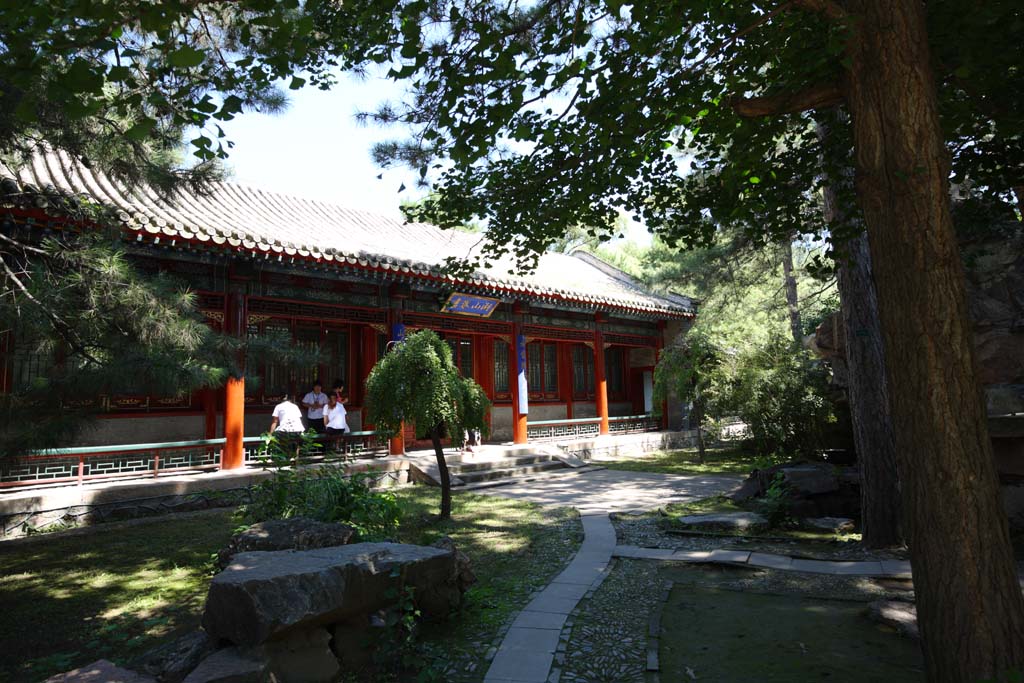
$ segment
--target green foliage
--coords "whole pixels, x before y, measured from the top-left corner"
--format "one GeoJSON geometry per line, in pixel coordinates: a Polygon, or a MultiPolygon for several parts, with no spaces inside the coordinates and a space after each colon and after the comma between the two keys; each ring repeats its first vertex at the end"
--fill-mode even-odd
{"type": "Polygon", "coordinates": [[[379,432],[390,435],[398,434],[404,422],[412,423],[428,431],[440,427],[455,438],[466,430],[475,429],[487,432],[486,416],[491,405],[482,389],[471,379],[461,377],[453,361],[450,348],[434,331],[424,330],[409,335],[405,340],[396,344],[373,368],[367,380],[366,391],[366,403],[369,407],[368,421],[374,424],[379,432]]]}
{"type": "Polygon", "coordinates": [[[361,541],[391,539],[396,531],[400,515],[400,509],[394,493],[372,490],[373,477],[368,474],[346,475],[343,470],[331,466],[294,468],[296,460],[318,448],[315,433],[310,431],[302,435],[296,457],[296,444],[293,440],[279,438],[273,434],[264,435],[266,446],[263,464],[272,470],[273,478],[261,482],[251,489],[250,502],[238,509],[238,517],[249,524],[272,519],[282,519],[302,516],[325,522],[341,522],[352,526],[361,541]]]}
{"type": "Polygon", "coordinates": [[[761,500],[761,508],[771,528],[780,527],[788,521],[790,516],[791,501],[789,488],[782,473],[778,471],[761,500]]]}
{"type": "Polygon", "coordinates": [[[393,28],[367,8],[321,0],[300,3],[253,0],[229,3],[131,0],[127,2],[5,3],[0,21],[0,153],[24,157],[51,143],[126,182],[144,181],[164,192],[183,181],[197,186],[222,174],[214,161],[226,157],[232,145],[220,125],[247,110],[278,111],[287,102],[278,82],[287,79],[292,90],[306,84],[325,89],[335,82],[337,68],[365,58],[374,44],[387,43],[393,28]],[[183,163],[182,147],[185,139],[199,164],[183,163]],[[351,24],[364,19],[358,32],[351,24]]]}
{"type": "MultiPolygon", "coordinates": [[[[813,111],[744,118],[734,104],[752,96],[785,98],[823,84],[842,83],[852,65],[845,51],[856,29],[800,4],[767,8],[755,3],[633,3],[587,0],[567,11],[560,3],[481,3],[450,0],[439,3],[402,3],[393,20],[402,35],[391,47],[391,57],[401,63],[390,74],[411,84],[412,92],[401,106],[387,105],[376,120],[409,124],[414,132],[404,141],[381,145],[376,151],[381,163],[404,163],[420,170],[436,194],[417,216],[446,226],[486,219],[490,241],[485,259],[509,249],[527,266],[535,255],[565,236],[566,226],[588,226],[599,238],[612,236],[620,210],[625,210],[674,247],[707,247],[721,224],[738,226],[753,243],[776,243],[797,233],[833,238],[838,245],[856,226],[854,220],[828,225],[817,197],[823,182],[849,163],[852,138],[848,120],[833,124],[832,140],[844,153],[822,162],[813,111]],[[519,144],[495,146],[495,139],[519,144]]],[[[1006,206],[1018,181],[1010,170],[1024,166],[1023,72],[1018,64],[1020,5],[1010,0],[997,0],[980,11],[971,3],[956,1],[929,3],[925,11],[954,178],[974,180],[967,191],[1006,206]]],[[[843,196],[842,206],[853,206],[853,196],[843,196]]]]}
{"type": "Polygon", "coordinates": [[[720,409],[738,415],[748,426],[757,450],[765,454],[778,452],[809,457],[814,456],[824,447],[828,426],[836,421],[833,406],[828,396],[825,369],[807,350],[794,348],[793,343],[782,336],[775,336],[764,346],[742,354],[730,360],[729,366],[720,378],[720,409]]]}
{"type": "Polygon", "coordinates": [[[655,370],[654,379],[654,404],[659,405],[673,396],[684,402],[706,400],[708,391],[713,385],[717,371],[721,363],[722,352],[714,341],[701,330],[694,329],[674,345],[664,350],[655,370]]]}

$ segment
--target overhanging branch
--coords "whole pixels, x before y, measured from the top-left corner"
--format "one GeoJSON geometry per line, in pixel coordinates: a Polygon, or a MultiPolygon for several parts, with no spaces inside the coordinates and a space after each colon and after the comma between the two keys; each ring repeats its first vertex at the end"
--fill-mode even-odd
{"type": "Polygon", "coordinates": [[[736,112],[741,116],[748,118],[794,113],[810,110],[829,107],[842,103],[844,98],[842,90],[837,83],[826,83],[817,85],[796,93],[786,93],[770,96],[747,98],[736,98],[731,103],[736,112]]]}

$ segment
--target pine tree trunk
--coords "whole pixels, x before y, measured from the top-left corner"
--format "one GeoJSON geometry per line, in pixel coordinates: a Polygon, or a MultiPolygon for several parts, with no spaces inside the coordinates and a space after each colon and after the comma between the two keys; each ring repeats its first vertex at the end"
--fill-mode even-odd
{"type": "Polygon", "coordinates": [[[443,450],[442,441],[442,429],[441,425],[437,425],[431,431],[431,439],[434,450],[438,468],[441,487],[441,502],[440,519],[445,520],[451,518],[452,498],[452,489],[450,473],[448,469],[443,450]]]}
{"type": "Polygon", "coordinates": [[[784,281],[784,287],[790,323],[791,333],[795,342],[799,346],[803,341],[803,334],[802,325],[798,303],[798,293],[797,284],[794,272],[792,253],[792,243],[788,240],[780,246],[780,250],[784,281]]]}
{"type": "MultiPolygon", "coordinates": [[[[862,233],[842,244],[835,255],[837,283],[841,304],[848,375],[848,391],[854,440],[861,476],[861,522],[862,544],[874,548],[894,546],[902,542],[898,475],[895,440],[892,424],[876,291],[872,279],[870,253],[866,234],[862,233]]],[[[824,218],[829,225],[863,226],[852,207],[840,205],[839,196],[853,196],[853,179],[851,170],[835,172],[823,189],[824,218]]],[[[831,168],[850,168],[845,152],[840,158],[832,139],[830,116],[822,114],[816,128],[824,153],[838,162],[831,168]]]]}
{"type": "Polygon", "coordinates": [[[934,77],[930,67],[923,3],[888,0],[847,0],[853,19],[846,92],[853,123],[859,200],[868,234],[880,310],[906,526],[910,543],[920,630],[929,681],[975,681],[1024,667],[1024,607],[991,450],[981,392],[977,384],[962,265],[952,223],[948,193],[949,161],[939,122],[934,77]]]}
{"type": "Polygon", "coordinates": [[[694,401],[694,411],[696,415],[697,447],[698,447],[698,461],[701,465],[705,463],[706,451],[703,428],[704,409],[699,392],[694,401]]]}
{"type": "Polygon", "coordinates": [[[861,521],[862,543],[868,547],[887,547],[901,544],[900,492],[896,455],[896,444],[892,423],[877,300],[871,276],[870,258],[866,234],[847,241],[846,256],[837,270],[837,281],[841,302],[849,380],[849,397],[854,437],[861,477],[861,521]]]}

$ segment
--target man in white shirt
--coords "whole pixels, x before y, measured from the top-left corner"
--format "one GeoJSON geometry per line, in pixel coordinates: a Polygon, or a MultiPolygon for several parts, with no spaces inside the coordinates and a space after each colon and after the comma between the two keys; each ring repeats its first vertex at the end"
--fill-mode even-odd
{"type": "Polygon", "coordinates": [[[328,401],[327,395],[322,392],[322,386],[319,380],[315,381],[312,391],[306,394],[302,401],[303,406],[307,409],[308,422],[308,426],[318,432],[323,432],[324,428],[324,414],[323,410],[328,401]]]}
{"type": "Polygon", "coordinates": [[[272,413],[272,421],[270,427],[270,432],[279,432],[283,434],[301,434],[305,429],[303,425],[301,411],[291,400],[290,395],[285,395],[280,403],[276,405],[272,413]]]}
{"type": "Polygon", "coordinates": [[[324,411],[323,421],[327,435],[332,440],[336,441],[336,446],[340,451],[343,446],[343,440],[344,434],[348,431],[347,420],[347,411],[342,402],[338,400],[335,394],[329,395],[329,402],[324,411]]]}
{"type": "Polygon", "coordinates": [[[295,456],[298,457],[303,433],[305,429],[303,424],[301,410],[291,399],[290,395],[286,394],[280,403],[276,405],[272,413],[272,419],[269,431],[277,437],[286,450],[290,451],[294,448],[295,456]]]}

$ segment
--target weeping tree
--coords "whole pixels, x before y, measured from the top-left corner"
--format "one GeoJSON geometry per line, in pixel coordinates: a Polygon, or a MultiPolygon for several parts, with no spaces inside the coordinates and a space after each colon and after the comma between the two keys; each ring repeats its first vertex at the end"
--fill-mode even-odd
{"type": "Polygon", "coordinates": [[[368,377],[366,402],[369,407],[368,421],[376,425],[378,431],[391,436],[399,434],[405,423],[414,423],[419,430],[428,434],[434,448],[442,491],[441,519],[451,518],[451,479],[444,455],[442,442],[446,434],[458,441],[466,430],[476,429],[486,432],[486,416],[491,404],[480,386],[470,378],[463,378],[453,361],[450,348],[434,331],[424,330],[410,335],[403,341],[396,344],[375,366],[368,377]]]}

